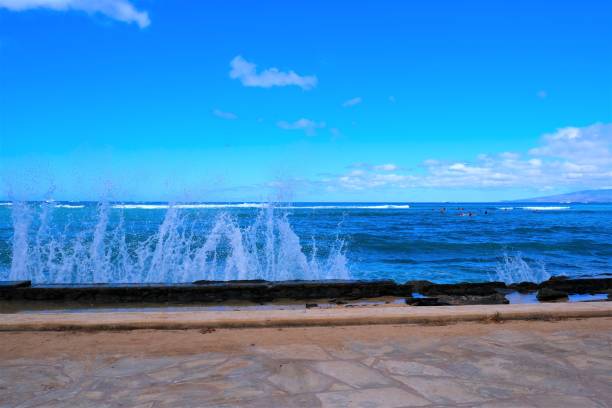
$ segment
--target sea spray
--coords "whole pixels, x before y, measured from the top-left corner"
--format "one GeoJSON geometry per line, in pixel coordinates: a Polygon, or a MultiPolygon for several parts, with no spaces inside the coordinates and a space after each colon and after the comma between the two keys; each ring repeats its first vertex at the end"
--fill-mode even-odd
{"type": "Polygon", "coordinates": [[[532,282],[539,283],[549,279],[551,275],[547,271],[544,263],[541,259],[536,261],[530,265],[524,258],[520,252],[516,252],[512,254],[504,252],[502,258],[495,269],[496,275],[492,280],[500,281],[509,284],[524,282],[532,282]]]}
{"type": "Polygon", "coordinates": [[[12,241],[12,254],[11,267],[9,275],[9,280],[23,280],[32,278],[28,272],[28,238],[30,226],[32,219],[32,215],[30,209],[26,203],[16,203],[12,207],[13,236],[12,241]]]}
{"type": "Polygon", "coordinates": [[[204,212],[194,213],[169,204],[161,221],[152,234],[129,230],[126,226],[124,210],[115,208],[105,202],[98,203],[95,209],[84,209],[78,223],[55,212],[56,205],[15,202],[12,207],[12,261],[8,276],[0,276],[0,280],[5,279],[17,280],[28,279],[38,283],[172,283],[208,280],[263,279],[269,280],[310,279],[349,279],[344,242],[338,238],[323,251],[319,251],[314,238],[310,247],[303,245],[289,222],[289,214],[270,205],[255,210],[253,222],[244,226],[240,226],[236,216],[227,212],[212,214],[204,212]]]}

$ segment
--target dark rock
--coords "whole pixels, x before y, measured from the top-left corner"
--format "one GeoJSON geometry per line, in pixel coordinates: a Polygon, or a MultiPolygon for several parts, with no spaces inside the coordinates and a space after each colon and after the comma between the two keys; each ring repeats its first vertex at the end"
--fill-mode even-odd
{"type": "Polygon", "coordinates": [[[28,286],[30,282],[3,283],[0,287],[0,300],[9,301],[44,301],[54,303],[75,303],[91,305],[102,304],[135,303],[215,303],[231,300],[240,301],[267,302],[277,299],[305,300],[312,299],[335,299],[338,304],[347,299],[354,299],[396,296],[409,297],[408,304],[471,304],[494,303],[503,302],[501,295],[511,289],[524,292],[547,289],[565,293],[587,294],[604,293],[612,289],[612,278],[600,279],[564,279],[556,278],[537,285],[525,282],[507,287],[500,282],[445,284],[437,284],[427,281],[412,281],[399,285],[390,280],[368,281],[346,281],[340,280],[318,281],[298,281],[270,282],[259,280],[220,282],[208,281],[200,281],[196,284],[129,284],[109,285],[105,284],[83,285],[40,285],[28,286]],[[411,297],[415,292],[437,300],[421,300],[411,297]]]}
{"type": "Polygon", "coordinates": [[[537,291],[538,287],[538,284],[531,282],[520,282],[522,283],[517,283],[509,285],[508,288],[512,289],[518,292],[523,294],[530,293],[537,291]]]}
{"type": "Polygon", "coordinates": [[[394,295],[400,297],[410,296],[415,292],[419,292],[415,288],[411,283],[408,282],[403,284],[398,284],[396,285],[396,289],[394,295]]]}
{"type": "Polygon", "coordinates": [[[243,280],[223,281],[201,280],[194,281],[193,284],[199,285],[204,284],[218,284],[237,283],[253,283],[258,284],[265,283],[269,283],[271,282],[265,280],[259,279],[255,279],[253,280],[243,280]]]}
{"type": "Polygon", "coordinates": [[[372,297],[393,296],[397,289],[397,284],[391,280],[367,281],[352,281],[331,280],[327,281],[288,281],[271,283],[270,294],[275,298],[296,299],[335,298],[342,298],[355,299],[372,297]]]}
{"type": "Polygon", "coordinates": [[[414,292],[421,293],[422,293],[424,289],[433,285],[435,285],[431,282],[426,280],[415,280],[411,281],[408,281],[403,285],[410,288],[410,293],[414,292]]]}
{"type": "Polygon", "coordinates": [[[537,299],[544,302],[551,301],[568,300],[568,293],[566,292],[548,288],[540,288],[537,293],[537,299]]]}
{"type": "Polygon", "coordinates": [[[498,293],[498,289],[505,289],[506,287],[505,283],[501,282],[484,282],[482,283],[468,283],[446,284],[433,284],[423,287],[419,292],[425,295],[432,296],[446,295],[451,296],[489,296],[498,293]]]}
{"type": "Polygon", "coordinates": [[[553,278],[538,285],[539,289],[546,288],[576,294],[589,294],[602,293],[612,288],[612,278],[596,279],[598,278],[580,279],[554,279],[553,278]]]}
{"type": "Polygon", "coordinates": [[[0,290],[0,300],[26,301],[71,302],[89,304],[133,303],[212,303],[230,300],[245,300],[262,303],[278,299],[300,299],[352,298],[356,299],[373,297],[392,296],[396,291],[397,285],[391,280],[377,281],[299,281],[271,282],[252,280],[250,281],[208,282],[201,281],[197,284],[154,285],[150,284],[134,285],[108,285],[104,284],[88,285],[41,285],[0,290]]]}
{"type": "Polygon", "coordinates": [[[406,304],[413,306],[445,306],[449,304],[435,297],[421,297],[417,298],[413,297],[407,297],[405,300],[406,304]]]}
{"type": "Polygon", "coordinates": [[[312,308],[317,308],[318,306],[318,304],[314,303],[306,303],[305,306],[305,308],[309,309],[312,308]]]}
{"type": "Polygon", "coordinates": [[[0,281],[0,290],[11,289],[31,286],[31,281],[27,280],[23,280],[25,281],[0,281]]]}
{"type": "Polygon", "coordinates": [[[475,305],[498,304],[509,304],[509,302],[503,294],[499,293],[494,294],[485,296],[475,296],[471,295],[461,296],[438,296],[439,301],[451,305],[475,305]]]}

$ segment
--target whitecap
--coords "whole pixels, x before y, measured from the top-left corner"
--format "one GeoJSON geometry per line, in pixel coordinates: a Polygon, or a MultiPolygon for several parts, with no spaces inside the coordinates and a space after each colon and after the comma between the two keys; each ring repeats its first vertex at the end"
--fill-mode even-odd
{"type": "Polygon", "coordinates": [[[171,207],[178,209],[217,209],[240,208],[264,208],[268,207],[268,204],[256,203],[243,203],[239,204],[177,204],[173,205],[167,204],[116,204],[111,207],[115,209],[137,209],[154,210],[167,209],[171,207]]]}
{"type": "Polygon", "coordinates": [[[112,208],[117,209],[154,209],[152,210],[161,209],[167,209],[171,206],[165,204],[161,205],[155,204],[116,204],[118,205],[113,205],[112,208]]]}
{"type": "Polygon", "coordinates": [[[80,209],[86,207],[83,205],[79,205],[63,204],[59,204],[54,206],[56,207],[54,208],[72,209],[80,209]]]}
{"type": "Polygon", "coordinates": [[[196,204],[176,204],[172,205],[168,204],[115,204],[111,208],[120,209],[133,209],[156,210],[167,209],[171,207],[178,209],[239,209],[250,208],[261,209],[271,207],[278,209],[305,210],[305,209],[316,210],[339,209],[345,209],[349,210],[358,209],[370,209],[374,210],[391,209],[409,209],[411,205],[396,205],[392,204],[384,205],[321,205],[307,206],[275,205],[264,203],[230,203],[226,204],[206,203],[198,203],[196,204]]]}
{"type": "Polygon", "coordinates": [[[553,211],[566,210],[571,208],[568,206],[527,206],[523,207],[520,207],[525,210],[536,211],[553,211]]]}
{"type": "Polygon", "coordinates": [[[332,209],[375,209],[409,209],[411,205],[319,205],[315,206],[293,206],[275,207],[282,209],[332,209]]]}

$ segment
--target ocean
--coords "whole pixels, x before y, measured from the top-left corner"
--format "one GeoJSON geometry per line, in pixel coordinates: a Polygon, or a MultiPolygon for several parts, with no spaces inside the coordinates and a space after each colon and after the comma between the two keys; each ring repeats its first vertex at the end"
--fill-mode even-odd
{"type": "Polygon", "coordinates": [[[538,282],[559,274],[577,278],[612,276],[612,204],[507,203],[190,203],[37,202],[0,202],[0,280],[30,280],[38,284],[63,283],[174,283],[207,280],[263,279],[272,280],[313,279],[391,279],[396,281],[425,280],[442,283],[500,280],[509,283],[528,280],[538,282]]]}

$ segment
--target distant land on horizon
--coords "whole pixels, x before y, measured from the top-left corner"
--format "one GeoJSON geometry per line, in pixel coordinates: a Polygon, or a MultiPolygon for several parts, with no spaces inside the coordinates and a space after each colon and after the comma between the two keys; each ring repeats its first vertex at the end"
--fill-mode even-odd
{"type": "Polygon", "coordinates": [[[588,203],[612,203],[612,189],[600,189],[598,190],[586,190],[563,194],[539,197],[519,200],[509,200],[515,202],[565,202],[588,203]]]}

